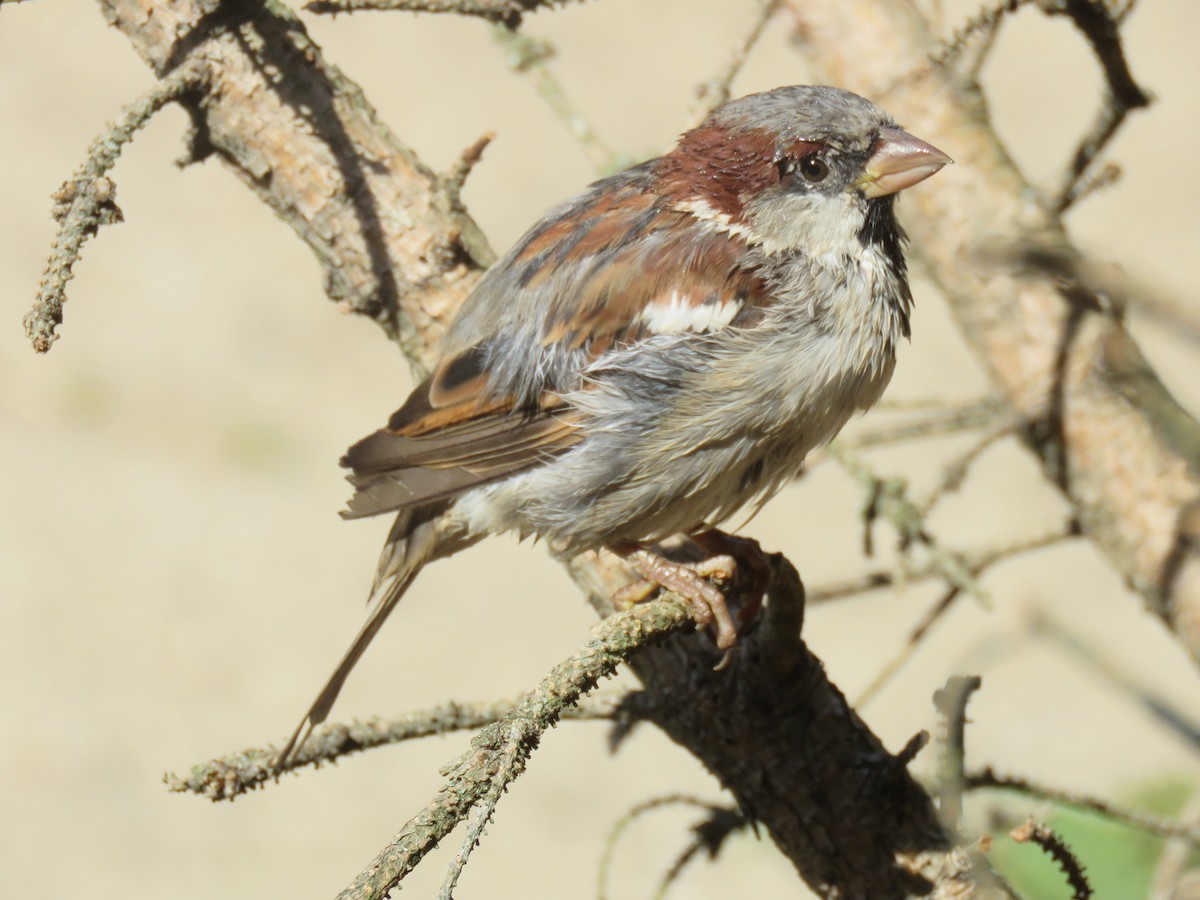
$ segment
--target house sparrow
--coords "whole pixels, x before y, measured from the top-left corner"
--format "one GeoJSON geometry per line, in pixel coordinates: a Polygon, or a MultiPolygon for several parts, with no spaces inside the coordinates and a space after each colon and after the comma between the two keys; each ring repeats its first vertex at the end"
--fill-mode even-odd
{"type": "Polygon", "coordinates": [[[908,134],[866,99],[833,87],[795,85],[741,98],[723,105],[665,155],[603,180],[549,213],[486,273],[445,336],[437,365],[383,428],[352,446],[342,461],[356,490],[345,518],[397,513],[375,576],[371,615],[279,758],[280,769],[327,714],[352,668],[422,567],[504,530],[543,537],[561,558],[604,547],[620,554],[649,582],[680,592],[693,604],[698,624],[715,624],[717,646],[730,647],[737,633],[719,590],[701,576],[706,568],[668,560],[649,549],[670,535],[704,533],[748,503],[763,502],[800,471],[807,453],[835,436],[853,413],[875,404],[892,375],[898,339],[909,336],[910,294],[902,248],[905,237],[893,214],[894,196],[951,162],[944,153],[908,134]]]}

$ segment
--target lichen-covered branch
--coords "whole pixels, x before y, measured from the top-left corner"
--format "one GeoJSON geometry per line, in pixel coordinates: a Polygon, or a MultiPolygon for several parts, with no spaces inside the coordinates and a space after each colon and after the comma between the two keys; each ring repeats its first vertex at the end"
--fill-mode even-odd
{"type": "MultiPolygon", "coordinates": [[[[318,766],[365,750],[435,735],[480,728],[498,721],[518,704],[519,697],[480,703],[451,702],[389,719],[376,717],[347,724],[329,723],[315,730],[299,750],[285,771],[318,766]]],[[[214,801],[231,800],[242,794],[277,780],[275,764],[280,748],[269,745],[231,754],[194,766],[185,777],[168,773],[162,778],[170,791],[197,794],[214,801]]],[[[624,720],[628,713],[622,697],[582,697],[575,705],[561,710],[559,718],[573,720],[624,720]]]]}
{"type": "Polygon", "coordinates": [[[472,748],[448,768],[445,785],[423,811],[410,820],[349,887],[339,895],[339,900],[367,900],[386,896],[412,868],[479,804],[491,795],[494,801],[509,782],[519,776],[542,734],[558,719],[560,713],[640,649],[692,623],[684,601],[663,598],[611,616],[597,626],[592,637],[577,654],[557,666],[516,707],[472,739],[472,748]]]}
{"type": "Polygon", "coordinates": [[[959,161],[907,201],[905,225],[932,278],[947,296],[965,336],[1022,426],[1020,433],[1048,476],[1073,503],[1084,533],[1200,662],[1200,426],[1169,394],[1119,319],[1084,287],[996,261],[994,249],[1035,244],[1078,258],[1057,216],[1018,171],[986,119],[985,106],[975,87],[947,68],[921,66],[936,48],[916,7],[903,0],[849,0],[837,3],[788,2],[809,62],[821,78],[878,99],[912,131],[934,141],[959,161]]]}
{"type": "Polygon", "coordinates": [[[108,126],[89,148],[84,163],[53,195],[55,203],[53,215],[59,227],[34,305],[23,319],[26,333],[38,353],[46,353],[57,339],[56,328],[62,323],[67,284],[74,276],[74,268],[85,242],[96,234],[100,226],[122,221],[122,213],[115,201],[116,187],[107,174],[116,163],[124,148],[138,131],[163,107],[199,86],[200,76],[195,66],[178,68],[123,111],[117,120],[108,126]]]}

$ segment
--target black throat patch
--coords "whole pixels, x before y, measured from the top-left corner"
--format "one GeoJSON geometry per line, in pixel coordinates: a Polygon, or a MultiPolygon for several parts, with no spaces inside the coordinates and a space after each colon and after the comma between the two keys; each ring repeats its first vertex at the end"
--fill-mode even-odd
{"type": "Polygon", "coordinates": [[[908,287],[906,263],[903,250],[908,237],[897,221],[894,212],[895,194],[867,200],[864,222],[858,234],[859,241],[865,247],[875,249],[883,255],[899,283],[899,295],[887,299],[895,307],[902,321],[903,334],[906,338],[910,336],[909,320],[911,305],[911,294],[908,287]]]}

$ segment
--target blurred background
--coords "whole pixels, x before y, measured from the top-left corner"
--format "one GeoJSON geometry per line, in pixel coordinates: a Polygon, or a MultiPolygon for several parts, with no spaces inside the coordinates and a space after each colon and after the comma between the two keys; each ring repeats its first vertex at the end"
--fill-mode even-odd
{"type": "MultiPolygon", "coordinates": [[[[15,896],[80,892],[98,898],[324,896],[337,893],[439,786],[438,767],[466,748],[466,734],[379,750],[222,806],[165,792],[160,773],[287,735],[357,628],[387,521],[344,523],[335,515],[348,494],[336,462],[343,448],[384,421],[410,388],[405,363],[371,323],[338,315],[322,294],[320,269],[305,247],[214,160],[178,171],[186,116],[169,107],[135,140],[113,172],[126,223],[103,230],[84,252],[57,345],[35,357],[21,331],[54,235],[49,196],[77,166],[104,123],[153,83],[151,74],[88,0],[54,0],[0,8],[0,682],[7,684],[0,744],[0,893],[15,896]]],[[[969,707],[968,762],[1176,814],[1200,787],[1200,688],[1193,663],[1088,544],[1077,540],[1006,563],[985,576],[993,608],[964,599],[861,713],[893,751],[936,720],[930,696],[952,672],[980,673],[984,685],[969,707]]],[[[464,197],[496,248],[503,250],[543,211],[595,177],[586,155],[527,80],[511,72],[486,24],[446,17],[367,13],[304,20],[330,59],[361,84],[385,121],[434,168],[445,168],[484,131],[497,132],[464,197]]],[[[398,713],[451,699],[491,699],[521,693],[582,643],[594,618],[569,580],[541,549],[499,537],[424,573],[348,685],[333,718],[398,713]]],[[[1193,49],[1200,9],[1192,0],[1144,0],[1125,26],[1131,69],[1157,102],[1131,119],[1107,154],[1125,169],[1123,182],[1073,210],[1067,224],[1082,250],[1166,295],[1198,305],[1193,275],[1200,241],[1200,60],[1193,49]]],[[[693,759],[647,727],[610,757],[603,724],[566,723],[548,735],[527,773],[510,789],[458,888],[462,897],[593,897],[603,842],[616,821],[640,800],[680,792],[720,802],[721,790],[693,759]]],[[[600,0],[530,17],[526,28],[557,46],[556,73],[589,121],[609,145],[634,158],[657,154],[688,124],[697,86],[721,70],[755,14],[751,0],[600,0]]],[[[1070,25],[1026,9],[1008,23],[982,76],[998,131],[1031,180],[1052,187],[1100,102],[1100,70],[1070,25]]],[[[794,560],[811,588],[890,562],[894,540],[881,525],[874,562],[861,557],[861,488],[826,463],[773,500],[746,531],[794,560]]],[[[1067,508],[1011,438],[988,451],[961,492],[941,506],[931,525],[947,546],[967,550],[1049,527],[1067,508]]],[[[894,657],[941,587],[927,583],[823,605],[809,612],[805,637],[851,699],[894,657]]],[[[913,343],[904,349],[888,399],[968,400],[987,392],[985,379],[918,267],[913,343]]],[[[676,886],[677,897],[797,896],[796,875],[769,842],[737,836],[715,864],[696,862],[676,886]]],[[[672,807],[639,819],[615,851],[609,896],[648,897],[689,839],[696,812],[672,807]]],[[[1109,897],[1139,897],[1162,844],[1090,822],[1078,827],[1077,849],[1109,897]]],[[[1131,326],[1174,393],[1194,413],[1200,409],[1200,353],[1184,333],[1134,314],[1131,326]]],[[[734,86],[735,95],[808,79],[783,21],[774,21],[734,86]]],[[[972,437],[956,436],[868,454],[872,464],[925,490],[972,437]]],[[[979,795],[969,800],[969,825],[980,831],[1053,808],[1035,801],[979,795]]],[[[433,896],[458,835],[404,884],[408,895],[433,896]]],[[[949,28],[977,8],[966,0],[937,4],[949,28]]],[[[996,855],[1020,868],[1037,852],[997,841],[996,855]]],[[[921,134],[955,157],[953,144],[921,134]]],[[[881,410],[856,428],[888,420],[881,410]]]]}

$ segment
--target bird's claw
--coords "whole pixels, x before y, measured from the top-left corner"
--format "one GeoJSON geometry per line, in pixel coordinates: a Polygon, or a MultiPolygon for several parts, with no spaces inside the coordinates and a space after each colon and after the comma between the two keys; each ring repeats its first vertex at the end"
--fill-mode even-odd
{"type": "Polygon", "coordinates": [[[626,557],[642,578],[616,592],[613,603],[638,602],[645,599],[658,587],[677,593],[690,604],[693,618],[700,628],[714,627],[717,647],[725,651],[736,643],[738,632],[722,591],[712,584],[709,578],[728,580],[732,578],[737,568],[735,560],[729,555],[720,555],[692,564],[676,562],[643,549],[638,549],[626,557]]]}

